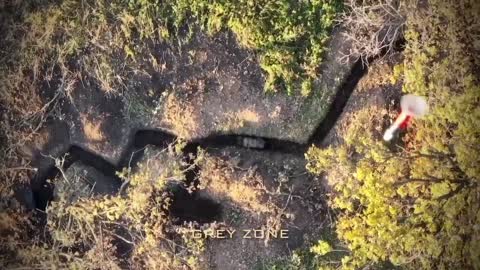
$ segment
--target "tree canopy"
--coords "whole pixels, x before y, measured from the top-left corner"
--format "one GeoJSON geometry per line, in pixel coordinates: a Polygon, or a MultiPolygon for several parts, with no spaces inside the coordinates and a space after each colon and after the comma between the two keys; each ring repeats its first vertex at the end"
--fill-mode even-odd
{"type": "Polygon", "coordinates": [[[471,0],[456,1],[429,1],[428,6],[408,6],[405,59],[403,63],[395,68],[393,80],[403,80],[403,92],[427,97],[431,109],[429,115],[414,122],[401,143],[394,151],[381,141],[381,133],[378,129],[382,124],[380,108],[374,107],[365,108],[357,112],[345,133],[344,143],[324,149],[313,147],[307,153],[308,169],[315,174],[327,173],[328,180],[334,189],[331,198],[331,205],[340,211],[336,228],[339,238],[346,243],[351,253],[342,260],[343,269],[354,269],[384,261],[409,269],[480,269],[480,157],[480,106],[480,86],[478,73],[480,45],[478,41],[480,19],[474,14],[480,14],[480,2],[471,0]]]}

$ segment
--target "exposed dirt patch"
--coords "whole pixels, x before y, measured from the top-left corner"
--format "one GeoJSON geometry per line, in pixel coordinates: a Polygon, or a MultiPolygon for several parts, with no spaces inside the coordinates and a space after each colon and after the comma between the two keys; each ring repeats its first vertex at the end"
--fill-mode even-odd
{"type": "MultiPolygon", "coordinates": [[[[237,230],[235,236],[226,240],[208,239],[203,259],[209,269],[251,269],[265,260],[284,257],[296,248],[309,245],[311,239],[316,239],[329,220],[324,197],[312,194],[323,194],[323,190],[305,171],[304,153],[305,143],[324,117],[339,86],[344,82],[352,63],[339,63],[342,52],[349,44],[343,44],[341,34],[335,33],[319,79],[315,81],[312,95],[307,98],[297,95],[289,96],[280,91],[274,95],[266,95],[263,89],[264,79],[255,54],[239,47],[231,33],[225,32],[209,37],[198,31],[187,44],[179,46],[162,42],[149,45],[149,51],[141,51],[145,58],[123,83],[126,90],[122,92],[112,88],[113,82],[99,81],[100,75],[93,76],[85,69],[90,63],[80,64],[74,79],[65,86],[56,87],[55,78],[44,90],[45,100],[55,100],[50,117],[52,124],[46,128],[52,134],[59,130],[56,136],[50,136],[45,148],[36,153],[38,168],[50,167],[50,171],[39,171],[37,179],[47,179],[59,172],[63,175],[52,184],[34,181],[34,206],[44,209],[51,199],[58,200],[62,193],[71,201],[94,194],[123,194],[128,188],[129,180],[121,185],[117,172],[130,175],[131,171],[122,169],[133,168],[137,176],[149,180],[139,187],[138,200],[143,201],[142,192],[154,185],[163,190],[165,183],[168,191],[168,225],[183,227],[203,225],[237,230]],[[150,143],[166,144],[178,137],[188,139],[190,149],[197,144],[206,147],[210,157],[197,168],[186,168],[190,165],[176,149],[169,149],[166,153],[150,147],[145,150],[139,149],[150,143]],[[52,169],[54,159],[68,152],[72,156],[65,171],[52,169]],[[287,231],[288,238],[277,238],[282,230],[287,231]],[[223,147],[238,145],[249,149],[230,147],[220,150],[215,146],[223,147]],[[195,181],[199,182],[198,191],[192,191],[195,181]],[[167,175],[168,183],[157,182],[167,175]],[[254,237],[246,238],[245,231],[252,233],[254,237]],[[273,152],[255,151],[251,149],[267,149],[273,152]],[[261,235],[255,235],[254,230],[261,230],[261,235]],[[175,166],[176,171],[164,170],[175,166]],[[216,136],[217,133],[236,134],[216,136]],[[143,152],[137,155],[133,150],[143,152]]],[[[72,68],[79,64],[72,61],[72,68]]],[[[172,239],[180,236],[174,233],[172,239]]]]}
{"type": "MultiPolygon", "coordinates": [[[[212,157],[208,157],[201,165],[199,185],[200,194],[220,202],[230,210],[237,209],[234,213],[240,211],[245,212],[247,216],[256,215],[256,216],[273,214],[276,207],[273,203],[265,200],[268,195],[261,176],[256,172],[256,168],[249,168],[243,169],[235,166],[230,160],[226,161],[219,158],[212,157]]],[[[228,215],[233,213],[229,210],[228,215]]],[[[262,226],[268,226],[266,223],[262,226]]]]}
{"type": "Polygon", "coordinates": [[[205,161],[200,166],[200,196],[210,198],[221,203],[224,213],[216,226],[221,229],[235,230],[233,236],[226,239],[208,239],[207,244],[206,259],[209,269],[251,269],[270,259],[274,259],[289,255],[289,251],[293,250],[307,243],[311,239],[317,237],[321,230],[328,221],[328,215],[325,211],[326,207],[324,197],[312,196],[314,190],[321,189],[305,171],[305,161],[301,156],[255,151],[232,147],[221,150],[210,150],[205,161]],[[280,230],[288,230],[288,237],[284,239],[279,237],[280,230]]]}
{"type": "Polygon", "coordinates": [[[201,126],[198,117],[195,113],[195,107],[187,101],[183,101],[177,97],[176,97],[175,93],[171,93],[168,97],[166,102],[165,119],[165,123],[170,129],[174,130],[177,135],[182,138],[189,138],[193,136],[197,136],[200,132],[201,126]]]}
{"type": "Polygon", "coordinates": [[[225,117],[225,124],[219,128],[222,131],[227,132],[231,130],[239,129],[246,126],[251,126],[258,125],[262,120],[259,115],[254,108],[248,108],[240,111],[234,112],[229,112],[224,114],[223,117],[225,117]]]}
{"type": "MultiPolygon", "coordinates": [[[[158,129],[166,131],[189,140],[206,137],[215,133],[241,134],[287,140],[304,144],[323,118],[337,89],[341,84],[352,63],[339,63],[343,51],[349,46],[343,43],[342,35],[337,30],[331,40],[332,47],[325,56],[322,75],[315,83],[311,96],[305,99],[298,94],[289,96],[281,90],[273,95],[264,93],[264,77],[255,54],[239,47],[233,35],[228,32],[222,32],[210,38],[201,32],[195,33],[190,41],[179,47],[163,42],[148,45],[148,50],[139,51],[146,56],[138,66],[142,68],[131,73],[129,79],[123,82],[128,90],[106,95],[101,85],[87,72],[81,69],[76,76],[68,85],[68,92],[58,97],[58,105],[55,110],[56,121],[65,122],[69,127],[69,136],[71,143],[92,151],[117,165],[130,137],[137,129],[158,129]]],[[[52,97],[57,89],[53,79],[44,96],[52,97]]]]}
{"type": "Polygon", "coordinates": [[[94,142],[101,142],[105,140],[104,134],[101,130],[101,125],[102,123],[100,119],[98,119],[95,121],[89,121],[84,115],[81,119],[83,126],[84,133],[87,139],[94,142]]]}

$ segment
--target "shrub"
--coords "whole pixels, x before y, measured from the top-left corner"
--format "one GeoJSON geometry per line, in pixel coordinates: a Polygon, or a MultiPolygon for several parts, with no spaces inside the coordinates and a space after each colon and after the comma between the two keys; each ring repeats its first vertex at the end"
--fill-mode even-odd
{"type": "Polygon", "coordinates": [[[381,141],[381,133],[374,130],[382,120],[379,108],[366,108],[355,113],[356,118],[347,129],[345,143],[326,149],[312,148],[307,152],[308,169],[315,174],[326,173],[334,189],[331,200],[332,206],[340,211],[337,227],[338,237],[347,244],[352,253],[343,259],[343,269],[357,269],[375,262],[388,261],[408,269],[480,269],[478,237],[479,212],[480,150],[476,145],[480,138],[480,133],[477,128],[480,124],[480,86],[474,63],[478,63],[478,52],[480,48],[474,42],[478,28],[478,18],[472,15],[480,11],[480,6],[477,1],[464,0],[455,2],[431,1],[427,7],[409,6],[406,35],[407,43],[404,63],[395,69],[396,79],[403,79],[403,92],[427,96],[431,111],[424,119],[416,121],[404,139],[405,147],[393,152],[381,141]]]}
{"type": "MultiPolygon", "coordinates": [[[[37,268],[108,269],[122,269],[126,267],[138,269],[168,269],[185,267],[196,269],[198,257],[203,250],[202,240],[190,239],[191,234],[173,233],[174,229],[169,218],[169,207],[173,198],[166,186],[173,179],[180,180],[184,178],[185,169],[183,160],[179,160],[184,144],[178,143],[164,151],[167,158],[163,170],[148,165],[163,157],[153,155],[133,171],[128,168],[119,173],[122,179],[129,184],[126,194],[118,194],[114,196],[104,196],[86,197],[70,200],[68,196],[59,195],[57,200],[51,202],[47,208],[47,226],[43,234],[25,242],[12,236],[8,249],[10,256],[0,263],[5,263],[7,268],[19,266],[37,268]]],[[[77,191],[79,187],[64,185],[60,192],[70,193],[77,191]]],[[[55,181],[69,181],[61,178],[55,181]]]]}
{"type": "Polygon", "coordinates": [[[346,30],[345,36],[347,41],[351,43],[350,51],[346,56],[361,57],[364,62],[367,63],[368,58],[382,54],[388,55],[393,52],[397,41],[403,39],[406,17],[406,10],[404,1],[392,0],[361,0],[347,0],[344,13],[340,16],[339,21],[345,26],[346,30]]]}
{"type": "MultiPolygon", "coordinates": [[[[124,81],[128,76],[128,69],[134,70],[143,53],[147,53],[148,41],[155,41],[181,39],[181,32],[187,24],[189,28],[187,37],[191,36],[195,28],[195,22],[211,34],[224,30],[232,30],[241,45],[257,52],[260,58],[260,64],[267,74],[265,89],[272,91],[283,85],[291,94],[294,88],[299,88],[301,81],[315,79],[325,48],[336,15],[341,9],[341,0],[293,1],[289,0],[275,1],[207,1],[203,0],[187,1],[132,0],[126,1],[86,1],[82,2],[66,0],[59,3],[52,3],[33,8],[27,4],[8,4],[10,8],[20,15],[20,21],[11,20],[3,31],[6,37],[3,43],[7,47],[5,61],[12,70],[4,70],[0,78],[31,71],[35,74],[34,79],[40,78],[44,68],[53,68],[56,64],[61,68],[64,75],[68,74],[69,62],[73,59],[79,59],[83,71],[91,75],[106,93],[117,94],[125,89],[124,81]],[[121,58],[130,63],[130,68],[125,69],[121,58]]],[[[13,86],[7,85],[8,92],[13,93],[13,86]]],[[[21,82],[21,77],[14,81],[21,82]]]]}

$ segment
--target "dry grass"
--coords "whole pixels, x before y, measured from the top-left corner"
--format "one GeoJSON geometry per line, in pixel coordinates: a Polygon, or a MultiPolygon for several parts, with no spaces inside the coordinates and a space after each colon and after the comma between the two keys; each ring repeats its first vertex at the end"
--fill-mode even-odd
{"type": "Polygon", "coordinates": [[[43,137],[40,133],[48,112],[48,106],[43,104],[35,86],[32,81],[20,74],[10,74],[4,78],[0,73],[0,137],[4,137],[5,141],[0,150],[3,151],[1,157],[4,158],[4,165],[9,166],[20,166],[26,164],[13,164],[7,165],[7,159],[10,160],[18,159],[18,153],[30,145],[34,145],[44,141],[43,137]]]}
{"type": "Polygon", "coordinates": [[[238,112],[237,113],[237,118],[248,123],[248,122],[253,123],[257,123],[260,121],[260,117],[256,111],[251,109],[245,109],[238,112]]]}
{"type": "MultiPolygon", "coordinates": [[[[203,242],[198,242],[194,239],[188,239],[180,234],[171,235],[176,231],[169,222],[168,210],[172,194],[165,189],[167,181],[182,178],[185,171],[182,163],[176,159],[181,156],[183,144],[175,144],[166,149],[151,149],[142,162],[143,166],[133,169],[127,168],[118,175],[129,184],[123,194],[90,197],[88,192],[78,189],[85,167],[79,167],[81,171],[68,169],[65,173],[61,169],[61,177],[56,179],[58,186],[56,200],[52,201],[46,209],[48,219],[43,233],[52,239],[48,243],[37,242],[38,238],[30,239],[24,247],[18,239],[10,241],[12,245],[8,247],[0,246],[4,251],[12,253],[5,268],[22,267],[32,269],[50,269],[54,268],[65,269],[120,269],[124,268],[143,269],[197,269],[197,258],[203,250],[203,242]],[[129,256],[118,257],[125,252],[125,248],[132,248],[129,256]],[[81,250],[76,249],[81,246],[81,250]]],[[[0,225],[2,231],[19,228],[18,222],[23,220],[14,220],[14,215],[6,216],[2,215],[0,225]]],[[[0,254],[0,267],[6,261],[0,254]]],[[[62,165],[63,160],[56,160],[58,166],[62,165]]]]}
{"type": "Polygon", "coordinates": [[[195,108],[190,104],[186,101],[183,101],[174,94],[170,94],[167,98],[166,103],[166,108],[164,117],[166,124],[170,125],[175,134],[181,138],[190,138],[194,137],[200,128],[198,119],[195,114],[195,108]]]}
{"type": "Polygon", "coordinates": [[[226,161],[216,157],[206,156],[201,165],[201,169],[200,180],[201,184],[200,189],[204,190],[217,201],[229,202],[234,205],[246,211],[257,214],[271,212],[273,209],[266,203],[267,199],[261,176],[251,169],[245,170],[241,170],[235,167],[230,161],[226,161]]]}
{"type": "Polygon", "coordinates": [[[390,79],[393,75],[393,70],[392,66],[385,62],[378,62],[370,66],[368,73],[368,75],[361,79],[358,85],[357,89],[361,92],[370,90],[374,88],[377,88],[389,85],[391,85],[391,79],[390,79]]]}
{"type": "Polygon", "coordinates": [[[344,122],[340,124],[339,131],[339,135],[347,141],[351,141],[355,140],[357,135],[361,133],[366,133],[373,134],[372,137],[381,138],[383,133],[383,117],[388,114],[395,114],[395,112],[390,112],[383,106],[379,106],[375,104],[370,104],[359,110],[351,112],[346,115],[344,122]]]}
{"type": "Polygon", "coordinates": [[[402,1],[396,0],[350,0],[346,1],[347,10],[344,12],[339,20],[348,30],[345,34],[347,41],[352,43],[350,51],[345,57],[345,60],[352,56],[355,57],[361,57],[364,63],[368,64],[366,60],[370,57],[379,55],[382,51],[386,51],[386,55],[394,51],[395,43],[403,38],[403,34],[406,17],[405,5],[402,1]]]}
{"type": "Polygon", "coordinates": [[[253,109],[248,108],[246,109],[240,110],[236,112],[229,112],[224,114],[225,119],[226,117],[226,121],[222,126],[221,124],[220,130],[225,131],[230,131],[234,130],[239,129],[247,125],[255,124],[259,124],[261,120],[261,116],[253,109]]]}
{"type": "Polygon", "coordinates": [[[83,126],[83,130],[86,137],[88,139],[93,142],[100,142],[105,140],[105,137],[101,127],[103,122],[99,120],[95,121],[90,121],[85,115],[81,117],[81,121],[83,126]]]}

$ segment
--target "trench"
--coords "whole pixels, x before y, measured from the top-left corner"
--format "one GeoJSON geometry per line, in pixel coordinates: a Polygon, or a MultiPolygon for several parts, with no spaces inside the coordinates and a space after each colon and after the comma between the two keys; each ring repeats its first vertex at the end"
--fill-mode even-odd
{"type": "MultiPolygon", "coordinates": [[[[368,72],[368,68],[362,64],[362,60],[357,60],[353,67],[336,94],[324,120],[319,124],[306,144],[301,144],[290,141],[271,138],[258,137],[239,134],[214,134],[204,138],[189,141],[183,151],[184,156],[191,165],[193,160],[188,157],[196,155],[196,151],[199,146],[205,149],[235,146],[246,147],[240,143],[242,138],[248,138],[264,142],[261,148],[249,148],[254,151],[268,151],[293,154],[302,156],[311,144],[320,144],[331,130],[340,116],[351,94],[362,77],[368,72]]],[[[136,164],[143,156],[143,150],[148,144],[164,148],[177,139],[175,135],[159,130],[136,130],[131,136],[127,148],[121,156],[119,164],[113,164],[99,156],[76,145],[71,145],[59,156],[66,156],[63,166],[63,171],[77,161],[92,167],[113,179],[113,183],[108,183],[114,187],[112,193],[117,194],[120,189],[122,182],[115,173],[128,165],[134,168],[136,164]]],[[[173,201],[169,212],[172,218],[180,223],[184,221],[196,221],[200,223],[208,223],[218,219],[222,216],[222,207],[217,202],[204,198],[200,198],[196,192],[188,193],[183,185],[177,185],[169,188],[173,195],[173,201]]],[[[31,181],[31,191],[30,198],[23,200],[29,209],[45,210],[48,204],[53,198],[54,186],[46,181],[59,175],[59,170],[52,161],[40,168],[31,181]]],[[[186,172],[187,184],[198,184],[197,176],[199,168],[195,168],[186,172]]]]}
{"type": "Polygon", "coordinates": [[[339,88],[326,115],[324,119],[316,129],[308,141],[308,144],[320,145],[330,131],[334,126],[341,115],[353,91],[356,87],[361,78],[368,72],[368,68],[363,63],[361,60],[356,61],[351,70],[349,75],[339,88]]]}

